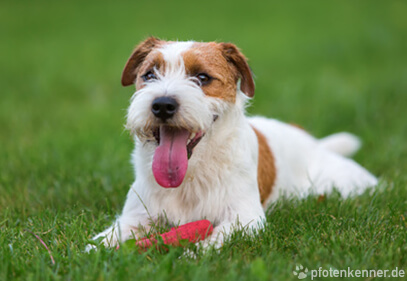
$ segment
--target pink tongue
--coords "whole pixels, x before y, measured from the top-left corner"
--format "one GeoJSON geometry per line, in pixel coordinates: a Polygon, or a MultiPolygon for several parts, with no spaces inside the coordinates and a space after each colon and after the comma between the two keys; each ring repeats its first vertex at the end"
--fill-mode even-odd
{"type": "Polygon", "coordinates": [[[160,141],[159,145],[156,149],[154,155],[152,165],[153,174],[158,184],[165,188],[172,187],[178,187],[182,182],[185,176],[188,167],[187,148],[187,143],[190,133],[184,129],[177,129],[166,126],[160,126],[160,141]]]}

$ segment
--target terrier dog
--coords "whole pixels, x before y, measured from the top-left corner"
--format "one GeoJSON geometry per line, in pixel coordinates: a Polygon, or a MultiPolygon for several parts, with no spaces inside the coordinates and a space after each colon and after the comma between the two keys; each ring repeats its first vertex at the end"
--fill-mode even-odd
{"type": "Polygon", "coordinates": [[[245,116],[245,106],[248,100],[254,96],[255,86],[246,58],[235,45],[228,43],[169,42],[151,37],[138,45],[130,57],[123,71],[122,82],[124,86],[135,84],[136,88],[128,110],[126,127],[134,137],[136,145],[132,157],[136,178],[129,191],[122,213],[110,228],[97,235],[94,239],[103,237],[102,243],[108,246],[114,246],[134,236],[138,237],[140,229],[148,229],[152,221],[158,220],[163,214],[169,222],[175,225],[202,219],[209,219],[215,226],[213,234],[208,239],[208,245],[221,245],[225,237],[237,227],[256,229],[264,226],[266,208],[280,196],[305,196],[312,193],[319,194],[329,193],[335,188],[345,197],[351,194],[359,194],[367,188],[377,184],[376,178],[361,166],[349,158],[360,146],[358,138],[348,133],[339,133],[317,140],[301,128],[272,119],[245,116]]]}

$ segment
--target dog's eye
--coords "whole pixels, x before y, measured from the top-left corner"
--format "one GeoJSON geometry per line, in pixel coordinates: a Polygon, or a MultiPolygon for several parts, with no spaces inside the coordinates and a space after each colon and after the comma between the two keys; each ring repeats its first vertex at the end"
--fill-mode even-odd
{"type": "Polygon", "coordinates": [[[145,82],[153,80],[156,80],[157,78],[155,74],[151,71],[149,71],[144,75],[143,74],[142,78],[145,82]]]}
{"type": "Polygon", "coordinates": [[[208,75],[205,73],[199,73],[196,77],[200,83],[201,85],[205,85],[209,83],[210,82],[212,78],[208,75]]]}

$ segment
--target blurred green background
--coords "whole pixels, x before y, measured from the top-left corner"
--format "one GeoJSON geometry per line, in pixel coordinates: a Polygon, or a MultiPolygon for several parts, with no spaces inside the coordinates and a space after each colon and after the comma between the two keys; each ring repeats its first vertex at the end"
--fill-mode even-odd
{"type": "Polygon", "coordinates": [[[228,41],[237,44],[249,59],[254,73],[257,89],[250,113],[264,115],[299,124],[319,137],[338,131],[347,130],[361,136],[366,145],[357,157],[378,176],[402,175],[402,168],[406,168],[405,155],[407,91],[407,2],[403,1],[111,1],[1,1],[0,6],[0,83],[1,87],[0,114],[0,210],[8,207],[35,210],[46,208],[71,208],[73,204],[79,204],[78,208],[92,208],[98,204],[106,204],[106,198],[116,207],[121,205],[123,196],[133,177],[129,161],[132,141],[123,128],[125,111],[133,89],[120,87],[121,71],[134,46],[149,35],[171,40],[228,41]]]}
{"type": "Polygon", "coordinates": [[[0,209],[13,208],[40,211],[44,208],[86,208],[111,204],[116,208],[122,204],[123,196],[133,177],[129,161],[132,141],[123,128],[125,111],[133,89],[120,87],[121,71],[133,47],[149,35],[171,40],[228,41],[236,43],[248,57],[255,76],[257,90],[250,113],[264,115],[299,124],[319,137],[338,131],[347,130],[361,136],[366,145],[356,158],[380,177],[404,176],[406,150],[407,64],[407,1],[116,1],[1,1],[0,6],[0,83],[1,87],[0,114],[0,209]]]}
{"type": "Polygon", "coordinates": [[[122,280],[123,276],[144,276],[139,280],[150,280],[155,273],[163,280],[207,280],[211,275],[223,280],[267,280],[272,272],[280,280],[295,278],[289,265],[299,261],[306,266],[349,266],[370,268],[404,266],[406,253],[407,153],[407,1],[243,1],[184,1],[53,1],[1,0],[0,8],[0,280],[20,279],[25,280],[122,280]],[[271,225],[259,239],[229,244],[219,256],[208,257],[197,266],[194,262],[177,262],[179,254],[139,256],[121,252],[102,251],[90,256],[82,254],[87,239],[107,226],[119,212],[130,184],[134,178],[129,156],[134,144],[124,128],[126,109],[134,89],[121,87],[120,80],[122,69],[134,46],[150,35],[172,40],[227,41],[237,44],[248,58],[255,75],[256,94],[249,112],[299,124],[318,137],[340,131],[349,131],[360,136],[365,144],[355,159],[380,177],[382,183],[373,197],[368,194],[355,199],[340,201],[335,195],[322,204],[311,198],[296,204],[282,204],[267,217],[271,225]],[[49,253],[25,228],[37,234],[48,244],[56,261],[56,266],[51,266],[49,253]]]}

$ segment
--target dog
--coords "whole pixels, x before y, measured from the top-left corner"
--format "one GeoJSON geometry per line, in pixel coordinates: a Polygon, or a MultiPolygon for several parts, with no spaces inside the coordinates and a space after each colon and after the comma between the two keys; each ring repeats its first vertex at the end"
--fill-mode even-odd
{"type": "Polygon", "coordinates": [[[318,140],[297,126],[266,118],[245,116],[245,107],[256,91],[253,78],[246,58],[236,46],[230,43],[172,42],[150,37],[137,46],[125,65],[121,80],[123,87],[135,84],[136,88],[128,110],[126,127],[134,137],[135,149],[132,155],[132,161],[135,167],[136,181],[131,185],[122,213],[112,226],[94,237],[106,246],[115,246],[128,239],[140,237],[140,230],[148,231],[150,225],[164,216],[173,226],[203,219],[209,219],[214,225],[213,234],[207,238],[207,245],[221,246],[225,238],[236,229],[258,229],[265,226],[265,210],[278,198],[285,196],[306,196],[310,194],[328,194],[335,189],[344,197],[361,193],[377,184],[377,178],[354,161],[348,158],[359,149],[360,145],[358,138],[348,133],[338,133],[318,140]]]}

